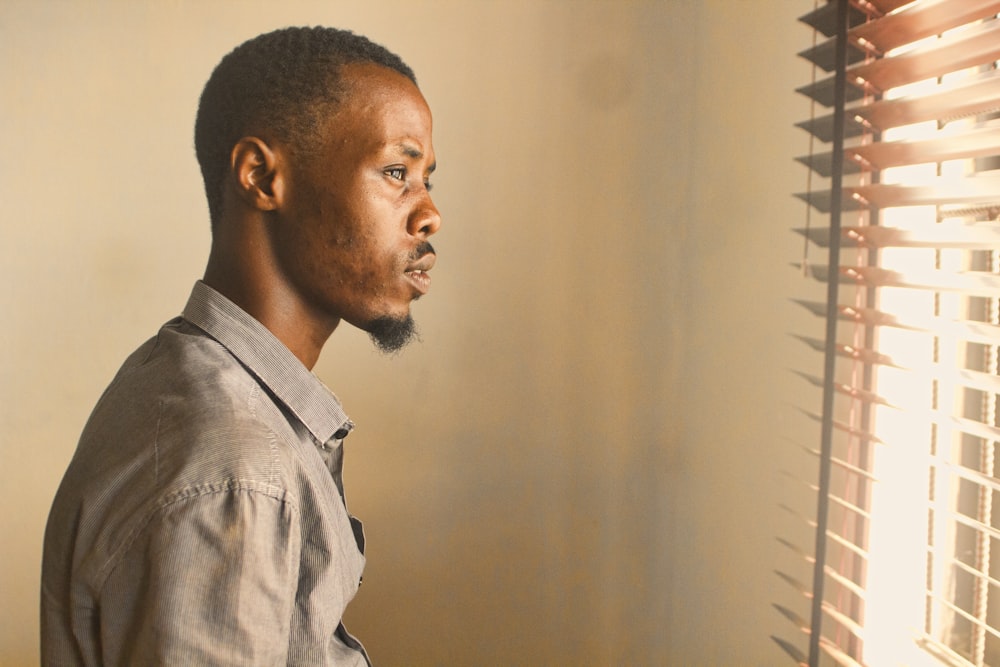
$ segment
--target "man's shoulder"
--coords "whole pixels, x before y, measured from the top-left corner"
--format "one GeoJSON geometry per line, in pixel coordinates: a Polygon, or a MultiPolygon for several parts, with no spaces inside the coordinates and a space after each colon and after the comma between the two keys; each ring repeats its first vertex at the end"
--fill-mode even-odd
{"type": "Polygon", "coordinates": [[[170,322],[128,358],[97,404],[81,437],[77,457],[103,462],[101,466],[106,471],[112,462],[128,468],[138,464],[151,470],[161,488],[173,479],[173,485],[238,478],[275,480],[275,475],[289,464],[287,448],[291,428],[265,387],[225,347],[193,325],[178,319],[170,322]]]}

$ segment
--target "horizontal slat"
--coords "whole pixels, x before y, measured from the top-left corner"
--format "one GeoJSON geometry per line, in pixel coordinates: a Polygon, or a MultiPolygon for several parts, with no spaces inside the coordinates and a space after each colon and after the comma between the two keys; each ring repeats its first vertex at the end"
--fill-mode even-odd
{"type": "MultiPolygon", "coordinates": [[[[994,637],[1000,639],[1000,631],[999,631],[967,611],[956,605],[948,598],[942,596],[938,593],[928,592],[931,598],[939,604],[950,609],[966,619],[971,625],[983,628],[983,629],[994,637]]],[[[968,662],[967,657],[956,653],[945,646],[936,646],[937,650],[947,656],[952,656],[952,662],[942,664],[970,665],[974,664],[968,662]],[[958,656],[957,662],[953,659],[958,656]]]]}
{"type": "Polygon", "coordinates": [[[842,667],[865,667],[852,658],[846,653],[834,642],[824,637],[820,642],[820,646],[828,655],[842,667]]]}
{"type": "MultiPolygon", "coordinates": [[[[872,473],[837,457],[831,456],[830,461],[845,471],[855,475],[873,483],[878,481],[872,473]]],[[[874,434],[861,432],[856,429],[849,429],[852,431],[858,433],[864,438],[873,442],[882,443],[874,434]]],[[[869,520],[871,518],[869,513],[859,507],[855,506],[851,509],[864,518],[869,520]]],[[[808,453],[818,458],[820,455],[820,450],[804,447],[808,453]]],[[[840,422],[835,423],[835,429],[838,423],[842,427],[847,426],[840,422]]]]}
{"type": "MultiPolygon", "coordinates": [[[[824,612],[835,622],[859,638],[863,638],[863,630],[859,623],[848,615],[838,610],[829,601],[824,601],[822,607],[824,612]]],[[[830,646],[836,653],[843,653],[835,646],[830,646]]],[[[855,662],[851,667],[863,667],[855,662]]],[[[841,663],[845,665],[851,663],[841,663]]]]}
{"type": "MultiPolygon", "coordinates": [[[[833,428],[854,438],[860,442],[866,442],[870,444],[879,445],[883,444],[881,440],[873,433],[857,428],[852,427],[850,424],[846,424],[838,419],[833,419],[833,428]]],[[[846,470],[868,477],[873,483],[876,479],[868,474],[863,470],[859,468],[853,468],[848,462],[838,462],[837,457],[832,457],[833,462],[836,463],[846,470]]],[[[818,422],[823,419],[817,414],[805,411],[806,416],[818,422]]],[[[805,449],[811,454],[818,456],[819,452],[815,449],[805,449]]]]}
{"type": "MultiPolygon", "coordinates": [[[[934,363],[927,363],[907,368],[901,368],[902,372],[914,374],[922,379],[928,380],[932,379],[965,388],[991,393],[1000,393],[1000,376],[989,373],[934,363]]],[[[988,430],[979,432],[981,437],[991,437],[995,434],[1000,440],[1000,430],[986,424],[988,430]]]]}
{"type": "Polygon", "coordinates": [[[775,539],[803,561],[811,564],[815,564],[815,557],[812,555],[807,553],[799,547],[790,541],[778,536],[775,539]]]}
{"type": "Polygon", "coordinates": [[[841,574],[828,565],[825,569],[825,573],[833,580],[842,587],[861,600],[865,599],[865,592],[863,588],[845,576],[841,574]]]}
{"type": "MultiPolygon", "coordinates": [[[[863,171],[875,171],[893,167],[1000,155],[1000,125],[977,128],[943,137],[918,141],[873,142],[844,148],[844,174],[863,171]]],[[[797,161],[824,177],[832,176],[833,156],[830,152],[796,157],[797,161]]]]}
{"type": "Polygon", "coordinates": [[[846,161],[857,162],[862,167],[874,170],[879,170],[891,167],[944,161],[957,159],[992,156],[1000,154],[1000,126],[978,128],[944,137],[911,142],[904,141],[878,142],[845,148],[846,161]]]}
{"type": "MultiPolygon", "coordinates": [[[[954,33],[931,43],[895,56],[879,58],[852,65],[846,72],[846,80],[849,86],[845,91],[847,103],[860,99],[865,95],[880,95],[888,89],[942,76],[952,72],[984,64],[989,65],[1000,57],[1000,22],[992,21],[977,25],[970,29],[954,33]]],[[[836,79],[831,76],[797,88],[796,92],[804,95],[826,107],[831,107],[835,103],[836,79]]]]}
{"type": "MultiPolygon", "coordinates": [[[[832,493],[828,495],[828,499],[852,514],[866,520],[870,520],[870,515],[861,508],[851,501],[832,493]]],[[[850,539],[840,535],[831,530],[829,535],[834,536],[838,542],[853,545],[848,548],[854,549],[854,542],[850,539]]],[[[866,556],[865,552],[859,551],[857,555],[866,556]]]]}
{"type": "MultiPolygon", "coordinates": [[[[949,372],[955,372],[956,376],[954,379],[959,384],[964,387],[990,393],[1000,393],[1000,376],[989,373],[967,369],[953,369],[949,367],[939,367],[943,370],[947,368],[949,372]]],[[[944,375],[943,371],[942,373],[938,373],[939,377],[944,375]]]]}
{"type": "Polygon", "coordinates": [[[911,5],[880,19],[860,24],[849,31],[849,40],[868,45],[880,53],[929,37],[940,34],[953,28],[1000,13],[1000,0],[926,0],[911,5]]]}
{"type": "MultiPolygon", "coordinates": [[[[826,72],[832,72],[835,68],[836,39],[828,39],[797,54],[826,72]]],[[[852,65],[863,60],[866,55],[866,51],[852,42],[847,50],[848,65],[852,65]]]]}
{"type": "MultiPolygon", "coordinates": [[[[850,426],[841,421],[834,419],[833,424],[835,429],[848,435],[862,442],[867,442],[873,444],[883,444],[881,440],[873,434],[850,426]]],[[[821,416],[807,411],[803,411],[808,417],[818,422],[821,421],[821,416]]],[[[813,454],[817,454],[816,450],[806,450],[813,454]]],[[[875,481],[873,477],[871,481],[875,481]]]]}
{"type": "MultiPolygon", "coordinates": [[[[907,373],[914,373],[924,378],[931,378],[960,386],[965,388],[1000,394],[1000,376],[989,373],[967,369],[957,369],[951,366],[929,363],[918,366],[908,367],[895,364],[886,356],[872,350],[865,350],[871,358],[883,358],[888,361],[887,365],[907,373]]],[[[839,430],[859,439],[866,439],[877,444],[882,442],[873,435],[851,427],[835,420],[833,426],[839,430]]],[[[804,414],[817,422],[821,419],[820,415],[803,410],[804,414]]],[[[994,431],[992,426],[984,437],[991,437],[995,434],[1000,440],[1000,429],[994,431]]],[[[816,349],[822,349],[822,341],[817,341],[816,349]]],[[[819,453],[815,450],[807,450],[814,455],[819,453]]],[[[999,339],[993,343],[1000,343],[999,339]]]]}
{"type": "Polygon", "coordinates": [[[812,596],[811,589],[805,585],[805,584],[794,577],[780,570],[774,570],[776,575],[790,585],[800,594],[804,597],[809,598],[812,596]]]}
{"type": "MultiPolygon", "coordinates": [[[[984,372],[958,368],[934,363],[928,363],[921,366],[899,369],[906,373],[910,373],[916,376],[916,382],[932,379],[965,388],[991,393],[1000,393],[1000,376],[984,372]]],[[[996,427],[973,420],[962,418],[954,418],[953,426],[978,437],[993,438],[1000,440],[1000,430],[996,427]]]]}
{"type": "Polygon", "coordinates": [[[875,129],[880,130],[926,121],[947,121],[1000,110],[1000,71],[992,70],[979,75],[973,76],[951,85],[942,85],[936,88],[934,93],[880,101],[869,105],[852,109],[849,113],[861,118],[875,129]]]}
{"type": "MultiPolygon", "coordinates": [[[[855,555],[865,560],[869,560],[869,554],[859,545],[852,540],[844,537],[829,529],[826,533],[827,537],[855,555]]],[[[831,500],[835,498],[834,496],[830,496],[831,500]]]]}
{"type": "MultiPolygon", "coordinates": [[[[982,250],[1000,249],[1000,225],[988,223],[977,225],[946,225],[938,224],[915,230],[909,230],[879,226],[848,226],[841,229],[841,247],[902,248],[928,248],[982,250]]],[[[826,226],[795,230],[820,247],[829,247],[830,239],[830,229],[826,226]]]]}
{"type": "Polygon", "coordinates": [[[964,571],[976,578],[977,578],[994,586],[1000,586],[1000,580],[996,579],[960,560],[952,559],[952,562],[955,567],[964,571]]]}
{"type": "Polygon", "coordinates": [[[771,603],[778,611],[783,616],[794,624],[799,630],[808,631],[809,623],[799,615],[793,611],[783,606],[776,603],[771,603]]]}
{"type": "MultiPolygon", "coordinates": [[[[841,321],[868,326],[884,326],[925,333],[929,335],[940,335],[974,343],[995,344],[1000,338],[1000,326],[974,321],[958,321],[929,316],[900,316],[883,312],[870,308],[863,308],[842,304],[838,308],[838,317],[841,321]]],[[[826,307],[825,303],[800,300],[794,301],[819,317],[825,317],[826,307]]]]}
{"type": "MultiPolygon", "coordinates": [[[[814,518],[804,516],[802,513],[797,511],[784,503],[779,503],[779,508],[784,510],[790,514],[801,523],[815,530],[817,524],[814,518]]],[[[817,485],[807,482],[787,471],[781,471],[785,475],[809,488],[814,493],[817,485]]],[[[800,555],[805,556],[801,549],[794,547],[792,551],[801,552],[800,555]]],[[[794,546],[789,544],[789,547],[794,546]]]]}
{"type": "MultiPolygon", "coordinates": [[[[832,37],[836,31],[836,16],[837,10],[836,3],[830,2],[822,4],[812,11],[800,17],[799,21],[813,28],[827,37],[832,37]]],[[[848,22],[849,27],[859,25],[868,19],[868,15],[852,5],[849,9],[848,22]]]]}
{"type": "Polygon", "coordinates": [[[913,1],[914,0],[850,0],[852,4],[856,4],[871,16],[876,17],[881,17],[897,10],[913,1]]]}
{"type": "MultiPolygon", "coordinates": [[[[883,398],[872,392],[840,382],[834,382],[833,385],[836,392],[856,400],[860,400],[872,404],[890,406],[890,403],[883,398]]],[[[822,388],[824,386],[823,379],[804,372],[796,371],[796,373],[815,386],[822,388]]]]}
{"type": "MultiPolygon", "coordinates": [[[[881,183],[858,186],[845,186],[842,190],[842,210],[857,210],[871,206],[882,208],[905,206],[941,206],[953,211],[1000,208],[1000,174],[981,174],[967,178],[938,178],[926,185],[914,186],[881,183]]],[[[829,213],[832,206],[832,193],[828,190],[800,193],[795,195],[821,212],[829,213]]]]}
{"type": "MultiPolygon", "coordinates": [[[[935,89],[934,93],[880,101],[850,109],[845,120],[845,138],[860,136],[867,128],[874,132],[909,124],[935,120],[945,122],[1000,110],[1000,72],[995,70],[974,76],[954,85],[943,85],[935,89]]],[[[822,141],[829,142],[833,139],[833,115],[829,114],[795,124],[822,141]]]]}
{"type": "MultiPolygon", "coordinates": [[[[886,366],[898,367],[889,356],[870,349],[860,348],[842,343],[836,342],[834,345],[836,354],[841,357],[848,358],[862,363],[875,364],[886,366]]],[[[801,335],[792,334],[797,338],[805,343],[815,350],[821,352],[825,352],[826,346],[825,341],[801,335]]]]}
{"type": "MultiPolygon", "coordinates": [[[[939,603],[950,609],[966,619],[973,626],[981,627],[995,638],[1000,638],[1000,631],[994,628],[965,609],[953,603],[950,599],[937,594],[932,594],[931,597],[939,603]]],[[[962,663],[956,663],[961,665],[962,663]]]]}
{"type": "Polygon", "coordinates": [[[991,63],[1000,57],[1000,21],[989,21],[964,30],[953,33],[931,43],[896,56],[886,57],[852,67],[847,71],[848,82],[873,94],[879,94],[891,88],[944,75],[955,71],[991,63]]]}
{"type": "MultiPolygon", "coordinates": [[[[830,177],[833,172],[833,156],[832,152],[823,152],[809,155],[797,156],[795,160],[823,177],[830,177]]],[[[854,174],[862,171],[861,164],[855,160],[845,159],[843,163],[843,174],[854,174]]]]}
{"type": "MultiPolygon", "coordinates": [[[[832,209],[833,198],[831,190],[815,190],[817,191],[795,193],[794,196],[811,206],[821,213],[830,213],[832,209]]],[[[860,197],[854,197],[848,187],[842,188],[841,207],[841,211],[857,211],[867,207],[864,202],[860,197]]]]}
{"type": "Polygon", "coordinates": [[[993,539],[1000,539],[1000,531],[993,527],[985,524],[972,518],[954,511],[947,511],[947,516],[956,522],[978,531],[989,534],[993,539]]]}
{"type": "MultiPolygon", "coordinates": [[[[795,89],[796,92],[805,96],[823,106],[828,108],[833,106],[836,98],[835,77],[828,77],[812,83],[801,86],[795,89]]],[[[845,88],[845,103],[855,102],[865,97],[866,91],[861,87],[852,85],[845,88]]]]}
{"type": "MultiPolygon", "coordinates": [[[[1000,297],[1000,275],[979,271],[952,272],[940,270],[912,271],[905,272],[893,271],[877,267],[851,267],[841,267],[839,274],[842,282],[860,284],[870,287],[898,287],[914,289],[953,292],[979,296],[1000,297]]],[[[809,274],[818,280],[825,282],[830,278],[828,268],[822,265],[810,265],[809,274]]]]}
{"type": "MultiPolygon", "coordinates": [[[[833,115],[827,115],[796,123],[795,126],[800,128],[811,134],[822,142],[828,143],[833,140],[833,115]]],[[[845,138],[849,138],[858,137],[865,133],[866,129],[865,125],[857,119],[848,114],[845,120],[845,129],[844,134],[845,138]]]]}
{"type": "Polygon", "coordinates": [[[793,659],[799,667],[808,667],[807,657],[806,654],[793,644],[781,638],[771,634],[771,639],[777,643],[787,655],[793,659]]]}
{"type": "MultiPolygon", "coordinates": [[[[849,31],[848,65],[852,65],[864,59],[866,53],[883,54],[891,50],[972,22],[1000,13],[1000,0],[928,0],[908,6],[873,21],[864,21],[857,10],[855,10],[854,24],[849,31]]],[[[798,54],[827,72],[835,70],[835,39],[827,39],[813,47],[798,54]]],[[[828,7],[824,7],[819,10],[825,17],[828,13],[832,17],[834,2],[828,7]]],[[[834,33],[824,33],[828,38],[834,33]]]]}
{"type": "Polygon", "coordinates": [[[1000,430],[996,427],[974,420],[945,414],[940,414],[939,422],[946,421],[948,426],[963,433],[988,440],[1000,440],[1000,430]]]}
{"type": "MultiPolygon", "coordinates": [[[[950,463],[950,462],[937,460],[934,465],[956,476],[981,486],[993,492],[1000,492],[1000,480],[977,471],[950,463]]],[[[1000,533],[990,526],[983,525],[982,529],[994,532],[996,537],[1000,538],[1000,533]]]]}

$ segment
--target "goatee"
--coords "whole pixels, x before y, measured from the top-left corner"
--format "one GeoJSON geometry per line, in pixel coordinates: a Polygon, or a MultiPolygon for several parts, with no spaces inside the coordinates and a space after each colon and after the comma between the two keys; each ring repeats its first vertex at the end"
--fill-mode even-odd
{"type": "Polygon", "coordinates": [[[407,314],[404,318],[397,318],[386,316],[375,319],[366,328],[370,338],[376,346],[382,353],[390,355],[398,352],[411,342],[419,338],[416,325],[411,315],[407,314]]]}

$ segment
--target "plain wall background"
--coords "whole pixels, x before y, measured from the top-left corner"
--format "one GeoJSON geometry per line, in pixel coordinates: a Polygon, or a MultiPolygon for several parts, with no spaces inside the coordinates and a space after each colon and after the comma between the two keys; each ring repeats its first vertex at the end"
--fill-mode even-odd
{"type": "Polygon", "coordinates": [[[773,573],[787,557],[775,536],[788,531],[780,504],[799,489],[782,480],[782,468],[811,474],[798,451],[817,431],[793,406],[819,398],[787,369],[820,364],[787,335],[812,326],[788,299],[796,293],[802,208],[788,193],[804,189],[805,173],[791,158],[807,151],[807,137],[792,124],[808,115],[808,104],[792,90],[808,80],[808,68],[795,56],[812,38],[795,19],[813,7],[807,0],[516,1],[460,0],[345,2],[332,0],[230,1],[6,0],[0,7],[0,193],[4,214],[0,229],[0,471],[0,666],[37,663],[37,592],[42,533],[51,499],[89,411],[125,356],[180,310],[208,255],[209,227],[191,136],[197,97],[212,68],[236,43],[284,25],[325,24],[353,29],[389,46],[412,65],[435,114],[435,199],[444,216],[433,292],[414,307],[424,340],[395,359],[380,358],[364,336],[344,325],[334,334],[316,370],[343,400],[358,428],[347,442],[347,489],[350,508],[367,523],[369,564],[347,622],[379,664],[770,665],[788,662],[769,635],[795,636],[770,603],[802,606],[773,573]]]}

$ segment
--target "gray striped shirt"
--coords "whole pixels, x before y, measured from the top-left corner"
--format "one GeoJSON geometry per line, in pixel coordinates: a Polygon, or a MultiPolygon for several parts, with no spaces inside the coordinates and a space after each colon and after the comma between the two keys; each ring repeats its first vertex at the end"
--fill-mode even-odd
{"type": "Polygon", "coordinates": [[[181,317],[172,320],[128,358],[95,407],[53,503],[45,535],[41,596],[42,665],[367,665],[364,649],[342,627],[342,613],[359,588],[364,561],[364,538],[360,523],[346,512],[342,481],[343,439],[353,427],[335,396],[265,327],[224,297],[199,281],[181,317]]]}

